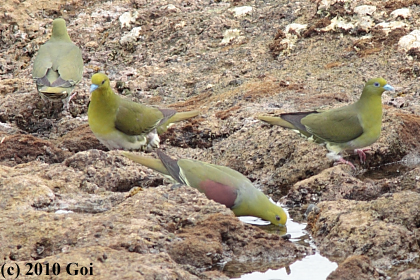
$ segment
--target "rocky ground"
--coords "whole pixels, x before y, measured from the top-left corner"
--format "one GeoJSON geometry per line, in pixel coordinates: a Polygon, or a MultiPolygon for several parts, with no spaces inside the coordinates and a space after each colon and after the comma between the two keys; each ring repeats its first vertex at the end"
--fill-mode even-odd
{"type": "Polygon", "coordinates": [[[103,71],[110,77],[115,90],[134,101],[182,110],[200,109],[201,117],[173,126],[162,138],[162,147],[171,156],[197,159],[230,167],[244,174],[273,199],[298,210],[291,216],[297,221],[305,219],[300,213],[311,204],[315,204],[308,216],[308,227],[321,254],[340,264],[328,279],[385,279],[419,279],[420,204],[420,34],[420,0],[358,1],[326,0],[280,1],[219,1],[215,0],[159,1],[73,1],[5,0],[0,9],[0,209],[0,258],[7,263],[59,263],[63,272],[67,263],[74,262],[94,269],[95,279],[108,279],[113,276],[123,279],[224,279],[231,275],[223,272],[223,265],[231,261],[243,263],[242,272],[282,267],[313,252],[310,248],[295,244],[258,228],[238,221],[230,210],[207,199],[195,190],[184,187],[174,188],[155,173],[124,158],[116,151],[109,151],[96,140],[87,125],[90,77],[94,72],[103,71]],[[255,119],[256,115],[342,106],[357,100],[366,80],[380,75],[396,88],[396,94],[386,92],[383,96],[384,110],[382,135],[369,152],[366,164],[361,165],[354,154],[345,157],[356,164],[356,172],[348,166],[335,166],[325,156],[325,148],[306,141],[293,132],[263,124],[255,119]],[[67,20],[70,37],[82,49],[85,66],[84,78],[77,88],[78,95],[71,101],[69,113],[62,110],[62,104],[46,104],[39,97],[31,77],[32,63],[39,46],[49,38],[52,20],[58,16],[67,20]]]}

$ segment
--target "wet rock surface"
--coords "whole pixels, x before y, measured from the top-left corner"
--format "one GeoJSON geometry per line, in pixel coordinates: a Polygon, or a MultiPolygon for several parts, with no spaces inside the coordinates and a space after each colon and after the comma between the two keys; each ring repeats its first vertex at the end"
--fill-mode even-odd
{"type": "Polygon", "coordinates": [[[76,261],[88,267],[92,264],[97,279],[121,278],[222,279],[238,274],[223,271],[224,263],[233,261],[241,272],[283,267],[314,251],[237,220],[229,209],[208,200],[195,190],[184,187],[176,188],[157,174],[122,157],[118,151],[108,151],[94,136],[87,125],[90,76],[101,70],[111,78],[113,90],[137,102],[184,111],[200,108],[201,117],[173,125],[161,139],[163,149],[171,156],[192,158],[230,167],[241,172],[273,199],[292,207],[315,205],[308,214],[308,227],[321,254],[341,265],[328,279],[350,279],[350,275],[360,275],[360,279],[417,279],[419,262],[420,144],[420,70],[418,37],[420,10],[417,1],[236,1],[60,1],[6,1],[0,14],[0,221],[0,257],[5,262],[15,262],[23,266],[25,262],[60,263],[63,270],[67,263],[76,261]],[[292,131],[264,124],[254,119],[257,115],[338,107],[357,101],[366,80],[380,75],[396,88],[396,93],[384,93],[383,129],[380,139],[372,145],[365,164],[360,164],[357,156],[350,153],[345,157],[356,165],[356,172],[347,166],[334,166],[325,156],[325,148],[305,140],[292,131]],[[52,19],[60,16],[66,19],[70,37],[82,50],[85,67],[83,81],[76,87],[77,95],[70,103],[69,112],[63,111],[61,103],[43,103],[31,78],[32,63],[39,46],[49,39],[52,19]]]}
{"type": "Polygon", "coordinates": [[[419,215],[416,205],[420,194],[407,191],[379,198],[375,200],[366,202],[341,199],[333,202],[322,202],[317,205],[320,210],[318,214],[311,213],[308,218],[308,225],[322,253],[338,260],[343,260],[350,255],[364,255],[370,258],[373,264],[382,270],[386,270],[402,263],[418,262],[418,241],[417,236],[419,215]],[[320,240],[329,240],[324,243],[320,240]]]}
{"type": "Polygon", "coordinates": [[[355,279],[357,274],[357,279],[381,279],[380,274],[371,263],[370,259],[365,256],[350,256],[343,262],[340,265],[335,271],[328,276],[327,280],[334,279],[355,279]]]}

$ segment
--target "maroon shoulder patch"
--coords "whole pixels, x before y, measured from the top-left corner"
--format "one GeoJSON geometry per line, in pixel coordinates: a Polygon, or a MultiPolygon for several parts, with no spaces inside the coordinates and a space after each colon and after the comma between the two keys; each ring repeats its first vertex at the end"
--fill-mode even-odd
{"type": "Polygon", "coordinates": [[[229,208],[233,208],[235,201],[237,197],[237,191],[234,187],[226,185],[225,185],[208,179],[201,182],[200,185],[201,190],[203,191],[207,198],[214,200],[214,201],[224,205],[229,208]]]}

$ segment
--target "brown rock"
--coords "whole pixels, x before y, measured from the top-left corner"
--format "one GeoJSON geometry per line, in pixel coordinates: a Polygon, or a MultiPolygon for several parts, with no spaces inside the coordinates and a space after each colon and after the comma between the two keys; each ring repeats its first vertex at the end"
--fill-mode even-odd
{"type": "Polygon", "coordinates": [[[380,279],[380,276],[373,265],[368,257],[358,255],[360,256],[351,256],[347,258],[344,262],[340,264],[338,268],[327,277],[327,280],[348,280],[352,279],[369,280],[380,279]]]}
{"type": "MultiPolygon", "coordinates": [[[[400,185],[402,189],[413,190],[417,192],[420,192],[420,175],[419,177],[420,171],[420,167],[418,167],[411,170],[402,176],[401,180],[400,185]]],[[[412,161],[416,161],[415,165],[419,164],[416,162],[420,160],[418,155],[412,155],[414,156],[412,160],[412,161]]]]}
{"type": "MultiPolygon", "coordinates": [[[[190,274],[173,261],[167,253],[148,254],[128,253],[124,251],[114,249],[96,245],[83,248],[75,248],[71,251],[40,259],[30,262],[34,265],[38,263],[42,264],[44,272],[38,279],[48,279],[52,276],[46,276],[46,263],[48,263],[50,269],[49,274],[54,275],[53,270],[53,266],[60,266],[60,278],[84,279],[88,278],[101,279],[108,279],[111,277],[118,277],[118,279],[199,279],[198,277],[190,274]]],[[[29,269],[27,265],[28,261],[21,261],[16,263],[22,268],[29,269]]]]}
{"type": "Polygon", "coordinates": [[[257,257],[262,260],[269,261],[275,259],[280,259],[285,262],[294,260],[294,255],[301,255],[306,253],[301,248],[297,249],[294,244],[281,238],[277,235],[268,234],[258,228],[244,224],[221,214],[216,214],[203,221],[198,223],[195,227],[181,229],[176,232],[180,240],[174,242],[169,252],[172,258],[178,263],[192,265],[198,267],[210,267],[220,263],[222,259],[228,255],[233,259],[237,259],[241,262],[250,262],[257,257]]]}
{"type": "Polygon", "coordinates": [[[104,146],[103,146],[95,136],[90,129],[88,124],[78,126],[78,127],[70,131],[56,141],[59,148],[66,149],[72,152],[78,152],[87,150],[92,149],[109,150],[104,146]]]}
{"type": "Polygon", "coordinates": [[[0,154],[0,160],[4,165],[13,166],[23,163],[34,161],[49,163],[55,163],[62,162],[70,153],[60,149],[50,142],[30,135],[17,134],[13,135],[7,135],[0,133],[0,137],[2,140],[0,154]]]}
{"type": "Polygon", "coordinates": [[[375,199],[382,195],[393,191],[402,189],[399,183],[403,178],[391,179],[374,180],[361,176],[363,181],[351,174],[353,171],[349,165],[338,165],[325,170],[318,174],[307,179],[300,181],[293,186],[287,195],[282,201],[290,206],[301,205],[323,201],[335,201],[343,198],[345,199],[367,201],[375,199]]]}
{"type": "Polygon", "coordinates": [[[349,256],[356,254],[362,254],[369,257],[376,268],[384,269],[393,264],[418,262],[417,236],[413,229],[413,224],[418,223],[417,205],[420,198],[418,193],[407,191],[387,197],[380,198],[371,202],[351,201],[344,199],[332,202],[322,202],[318,204],[320,211],[311,213],[308,218],[308,225],[322,254],[342,261],[349,256]]]}
{"type": "MultiPolygon", "coordinates": [[[[189,274],[184,270],[192,271],[200,277],[208,277],[201,273],[214,265],[232,260],[267,260],[281,257],[285,264],[291,263],[296,257],[302,257],[312,251],[281,239],[276,235],[269,234],[253,226],[244,225],[224,206],[209,200],[195,189],[187,187],[162,187],[143,189],[138,188],[129,193],[104,191],[108,185],[121,186],[126,178],[135,174],[140,179],[137,168],[127,166],[130,161],[118,155],[119,151],[106,153],[98,150],[90,150],[86,152],[80,152],[59,164],[35,164],[30,163],[13,167],[0,167],[0,190],[2,194],[0,201],[3,215],[0,215],[0,258],[20,263],[29,262],[58,262],[63,268],[66,261],[75,258],[86,267],[90,262],[99,275],[110,275],[100,263],[113,263],[129,261],[140,262],[145,258],[153,259],[139,270],[146,275],[160,275],[154,267],[165,267],[168,275],[184,275],[188,280],[189,274]],[[91,191],[82,185],[89,176],[103,189],[91,191]],[[134,255],[138,256],[133,258],[127,255],[134,255]]],[[[130,277],[137,275],[128,264],[112,270],[119,275],[130,277]]]]}

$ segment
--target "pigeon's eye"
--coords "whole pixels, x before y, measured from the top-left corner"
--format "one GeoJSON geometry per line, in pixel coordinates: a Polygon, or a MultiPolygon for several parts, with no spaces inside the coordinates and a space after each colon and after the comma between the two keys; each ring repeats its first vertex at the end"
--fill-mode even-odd
{"type": "Polygon", "coordinates": [[[276,216],[276,220],[279,221],[280,221],[280,218],[277,214],[276,216]]]}
{"type": "Polygon", "coordinates": [[[375,82],[374,85],[375,87],[379,87],[381,85],[377,82],[375,82]]]}
{"type": "Polygon", "coordinates": [[[105,80],[103,80],[101,84],[103,85],[105,82],[105,80]]]}

